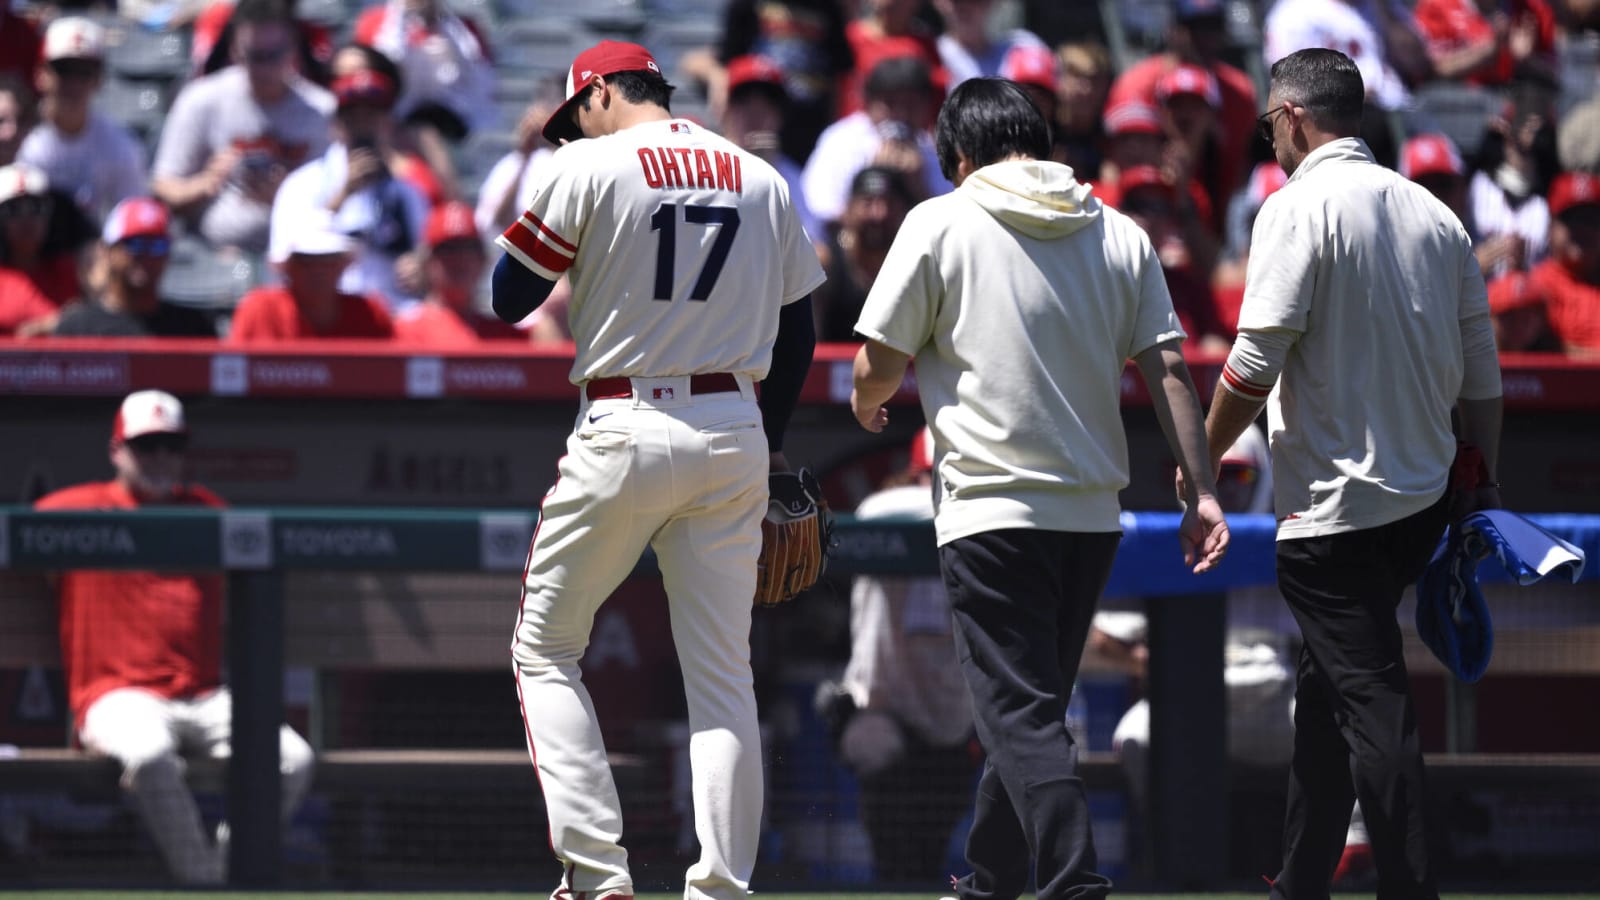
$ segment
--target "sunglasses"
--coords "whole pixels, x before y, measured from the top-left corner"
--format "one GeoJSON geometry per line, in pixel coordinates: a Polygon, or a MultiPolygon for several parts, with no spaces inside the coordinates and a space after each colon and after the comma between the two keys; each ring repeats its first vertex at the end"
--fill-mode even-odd
{"type": "Polygon", "coordinates": [[[245,62],[252,65],[268,65],[281,62],[289,56],[293,49],[290,45],[279,45],[281,46],[253,48],[243,54],[245,62]]]}
{"type": "Polygon", "coordinates": [[[51,70],[60,78],[69,78],[90,79],[98,77],[102,71],[102,63],[91,59],[60,59],[48,63],[51,70]]]}
{"type": "Polygon", "coordinates": [[[1269,110],[1258,117],[1256,121],[1256,134],[1260,140],[1269,144],[1273,143],[1274,114],[1285,112],[1282,106],[1269,110]]]}
{"type": "Polygon", "coordinates": [[[131,237],[116,244],[135,256],[158,257],[169,255],[171,243],[170,239],[165,237],[131,237]]]}
{"type": "Polygon", "coordinates": [[[182,454],[186,449],[190,440],[187,435],[172,433],[158,433],[144,435],[128,439],[125,443],[129,448],[137,453],[146,454],[151,454],[163,451],[174,454],[182,454]]]}

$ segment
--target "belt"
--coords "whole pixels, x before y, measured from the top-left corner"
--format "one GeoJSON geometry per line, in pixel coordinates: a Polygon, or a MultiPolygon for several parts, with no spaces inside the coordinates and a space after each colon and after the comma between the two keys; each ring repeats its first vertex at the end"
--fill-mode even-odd
{"type": "MultiPolygon", "coordinates": [[[[584,384],[584,395],[590,400],[596,400],[632,397],[634,393],[632,379],[625,377],[614,377],[590,380],[584,384]]],[[[725,392],[736,392],[740,389],[736,377],[729,373],[708,373],[689,376],[689,390],[692,395],[725,392]]]]}

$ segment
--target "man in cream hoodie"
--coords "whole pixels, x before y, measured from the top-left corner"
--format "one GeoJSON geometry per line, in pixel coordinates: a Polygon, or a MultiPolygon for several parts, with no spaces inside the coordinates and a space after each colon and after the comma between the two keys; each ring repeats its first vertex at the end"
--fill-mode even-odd
{"type": "Polygon", "coordinates": [[[1198,573],[1215,567],[1228,547],[1228,531],[1216,499],[1198,400],[1179,348],[1183,336],[1150,239],[1129,219],[1099,203],[1065,165],[1049,162],[1050,128],[1020,86],[1001,79],[979,78],[958,85],[940,113],[935,141],[942,170],[958,190],[922,203],[905,219],[855,327],[867,341],[855,361],[852,409],[863,428],[878,433],[889,420],[884,408],[914,357],[922,407],[934,438],[935,527],[963,673],[973,696],[976,730],[987,755],[965,853],[972,871],[955,885],[962,900],[1012,900],[1023,892],[1036,865],[1039,900],[1104,896],[1111,882],[1098,873],[1083,785],[1076,772],[1076,748],[1063,720],[1091,618],[1121,537],[1118,492],[1130,482],[1126,441],[1120,414],[1121,379],[1127,359],[1135,359],[1188,488],[1180,534],[1184,559],[1198,573]]]}

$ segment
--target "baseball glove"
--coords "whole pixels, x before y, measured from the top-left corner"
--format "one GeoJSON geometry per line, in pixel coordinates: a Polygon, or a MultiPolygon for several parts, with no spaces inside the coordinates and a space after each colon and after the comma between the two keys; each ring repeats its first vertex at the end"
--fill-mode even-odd
{"type": "Polygon", "coordinates": [[[832,538],[833,520],[816,478],[809,470],[803,469],[799,472],[774,472],[769,475],[769,510],[762,522],[762,546],[758,564],[755,606],[769,606],[785,602],[811,587],[823,573],[832,538]]]}

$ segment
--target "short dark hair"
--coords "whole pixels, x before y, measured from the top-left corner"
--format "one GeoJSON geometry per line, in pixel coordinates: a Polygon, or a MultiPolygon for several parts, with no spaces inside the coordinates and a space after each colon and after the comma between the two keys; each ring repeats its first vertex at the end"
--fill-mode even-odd
{"type": "Polygon", "coordinates": [[[915,205],[916,198],[904,172],[898,169],[876,165],[863,168],[852,178],[849,193],[850,198],[869,196],[895,196],[908,208],[915,205]]]}
{"type": "MultiPolygon", "coordinates": [[[[605,81],[628,102],[634,104],[650,103],[670,112],[670,98],[675,89],[661,74],[647,70],[630,70],[604,76],[605,81]]],[[[589,110],[593,92],[592,87],[581,95],[579,102],[583,109],[589,110]]]]}
{"type": "Polygon", "coordinates": [[[935,141],[941,171],[945,178],[954,181],[960,154],[966,156],[975,166],[981,167],[1015,155],[1041,160],[1049,157],[1051,145],[1050,127],[1026,90],[1015,82],[995,77],[982,77],[965,80],[952,92],[939,113],[935,141]]]}
{"type": "Polygon", "coordinates": [[[917,56],[904,55],[886,58],[876,63],[869,72],[863,84],[863,95],[867,98],[879,98],[896,91],[918,91],[932,94],[934,87],[931,68],[928,62],[917,56]]]}
{"type": "Polygon", "coordinates": [[[1364,83],[1358,68],[1349,57],[1338,51],[1320,48],[1307,48],[1278,59],[1271,67],[1271,85],[1278,97],[1305,108],[1313,123],[1328,131],[1353,136],[1361,132],[1365,99],[1364,83]]]}

